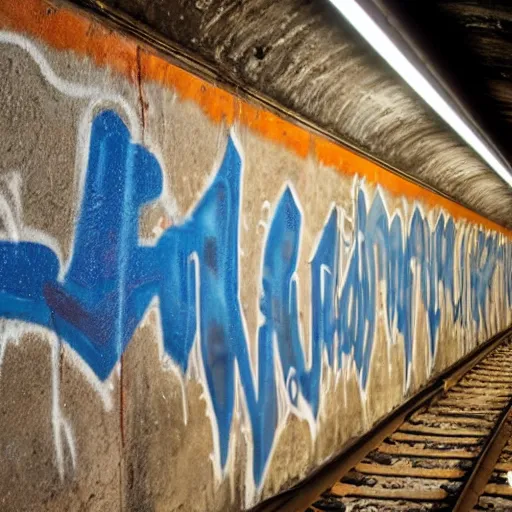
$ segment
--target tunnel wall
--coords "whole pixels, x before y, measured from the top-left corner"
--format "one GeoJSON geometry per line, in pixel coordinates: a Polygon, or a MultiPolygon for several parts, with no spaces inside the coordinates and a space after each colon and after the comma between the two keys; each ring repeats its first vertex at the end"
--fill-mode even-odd
{"type": "Polygon", "coordinates": [[[207,82],[68,8],[56,8],[40,0],[0,3],[0,359],[0,501],[2,510],[155,510],[234,511],[247,508],[305,478],[445,368],[511,323],[512,249],[510,232],[468,210],[412,183],[341,147],[207,82]]]}

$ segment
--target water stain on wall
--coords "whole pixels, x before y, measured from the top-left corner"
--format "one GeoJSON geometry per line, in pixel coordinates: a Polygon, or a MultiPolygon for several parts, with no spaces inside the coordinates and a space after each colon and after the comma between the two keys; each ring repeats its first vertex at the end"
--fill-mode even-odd
{"type": "Polygon", "coordinates": [[[73,499],[101,510],[119,500],[130,509],[238,510],[297,482],[437,373],[510,323],[512,244],[504,231],[411,197],[359,175],[324,165],[312,151],[303,156],[251,129],[242,100],[232,97],[235,116],[211,119],[195,101],[182,98],[178,91],[149,79],[136,83],[69,52],[53,50],[20,33],[4,31],[0,33],[0,57],[8,72],[2,75],[2,131],[0,175],[0,362],[1,410],[8,419],[0,436],[0,444],[13,490],[29,480],[39,482],[32,496],[5,491],[4,504],[11,509],[40,501],[50,510],[73,499]],[[20,420],[28,426],[21,436],[20,420]]]}

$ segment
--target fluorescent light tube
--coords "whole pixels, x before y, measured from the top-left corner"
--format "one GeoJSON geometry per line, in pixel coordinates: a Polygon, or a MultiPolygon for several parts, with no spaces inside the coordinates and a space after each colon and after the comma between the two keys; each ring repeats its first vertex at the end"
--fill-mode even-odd
{"type": "Polygon", "coordinates": [[[512,176],[500,160],[425,78],[414,66],[376,23],[355,0],[329,0],[362,36],[415,91],[471,148],[508,184],[512,187],[512,176]]]}

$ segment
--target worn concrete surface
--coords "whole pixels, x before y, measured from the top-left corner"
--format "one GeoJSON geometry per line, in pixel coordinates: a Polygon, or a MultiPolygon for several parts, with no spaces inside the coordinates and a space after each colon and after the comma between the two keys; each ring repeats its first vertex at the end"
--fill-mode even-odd
{"type": "MultiPolygon", "coordinates": [[[[332,6],[328,0],[249,0],[199,0],[195,1],[141,0],[104,0],[99,11],[114,10],[131,19],[134,26],[147,28],[158,38],[175,44],[208,63],[223,80],[251,88],[334,135],[351,142],[372,155],[431,186],[507,227],[511,227],[512,195],[510,187],[491,171],[472,150],[467,147],[379,57],[332,6]]],[[[73,0],[78,5],[97,5],[96,0],[73,0]]]]}
{"type": "MultiPolygon", "coordinates": [[[[477,252],[477,221],[468,221],[470,213],[346,153],[325,164],[318,149],[318,139],[159,61],[165,72],[158,79],[141,71],[149,70],[152,56],[134,45],[126,58],[139,70],[138,80],[120,73],[112,58],[105,66],[94,64],[94,39],[109,33],[96,23],[87,32],[87,53],[78,49],[56,49],[39,34],[13,28],[6,14],[0,12],[0,507],[2,510],[240,511],[302,480],[435,375],[512,321],[506,286],[511,262],[509,233],[481,218],[481,233],[490,240],[486,253],[477,252]],[[132,139],[156,157],[163,175],[163,192],[138,212],[139,245],[157,248],[165,237],[191,225],[187,240],[204,237],[198,228],[199,206],[213,187],[230,135],[236,142],[243,166],[236,253],[225,265],[230,268],[239,259],[239,289],[236,290],[244,336],[228,340],[228,349],[216,330],[199,331],[211,311],[213,315],[231,298],[230,283],[217,284],[224,292],[214,305],[201,298],[196,315],[198,333],[187,356],[188,366],[184,372],[168,346],[184,347],[184,338],[165,339],[161,321],[169,313],[157,294],[141,314],[127,347],[119,347],[119,358],[105,379],[86,361],[86,345],[70,345],[73,340],[53,320],[46,326],[24,320],[13,311],[23,293],[5,271],[9,258],[15,258],[21,270],[37,266],[36,258],[29,264],[23,258],[24,242],[50,248],[58,255],[64,283],[69,259],[74,255],[88,159],[92,159],[91,128],[96,117],[112,108],[129,128],[132,139]],[[314,349],[323,341],[312,333],[313,260],[327,219],[335,205],[339,218],[339,297],[357,244],[364,242],[364,233],[355,229],[369,211],[371,203],[383,196],[389,224],[392,213],[403,219],[403,235],[408,237],[414,210],[425,218],[422,236],[432,233],[440,214],[456,220],[456,289],[462,288],[465,324],[454,318],[446,279],[435,279],[435,295],[440,309],[439,328],[433,357],[429,348],[429,311],[422,300],[420,257],[411,262],[415,276],[411,301],[405,305],[415,327],[408,384],[405,381],[404,335],[386,317],[394,307],[385,291],[397,285],[381,275],[371,282],[377,298],[374,311],[352,299],[335,305],[332,321],[339,321],[340,311],[376,319],[367,383],[364,385],[356,361],[360,344],[329,362],[322,344],[321,379],[311,389],[319,392],[319,409],[316,415],[304,384],[285,374],[282,366],[293,349],[290,332],[297,328],[302,354],[292,356],[304,381],[312,364],[314,349]],[[289,208],[285,223],[288,237],[281,245],[269,241],[280,201],[289,186],[302,218],[296,266],[283,291],[297,284],[297,322],[272,298],[275,316],[289,327],[281,336],[274,332],[272,366],[257,353],[264,343],[260,330],[268,320],[262,313],[272,264],[262,264],[267,249],[276,262],[288,262],[293,252],[293,224],[289,208]],[[477,325],[470,310],[473,290],[458,274],[461,266],[470,268],[470,253],[486,262],[494,239],[508,257],[497,258],[482,312],[488,323],[477,325]],[[255,411],[268,416],[265,426],[273,441],[260,481],[256,481],[252,459],[259,446],[255,443],[255,411]],[[238,346],[248,354],[253,373],[244,374],[237,354],[233,384],[219,365],[238,346]],[[254,407],[247,397],[251,386],[262,391],[264,382],[275,382],[276,424],[265,407],[273,404],[271,392],[258,391],[267,401],[254,407]],[[219,423],[229,414],[227,387],[233,386],[233,411],[226,440],[220,432],[219,423]],[[367,212],[356,212],[357,190],[364,190],[367,212]],[[294,148],[290,138],[307,140],[307,150],[294,148]],[[223,465],[220,454],[222,442],[228,442],[228,455],[223,465]],[[214,107],[222,110],[222,118],[213,116],[214,107]],[[217,411],[212,396],[221,396],[217,411]],[[460,244],[466,240],[467,257],[460,244]]],[[[219,276],[224,248],[205,241],[205,250],[196,254],[186,254],[185,263],[197,258],[198,275],[210,272],[219,276]]],[[[87,292],[76,288],[77,323],[87,332],[86,314],[77,306],[87,292]]],[[[110,178],[100,174],[95,183],[97,209],[101,208],[101,185],[110,178]]],[[[158,261],[161,267],[183,278],[182,267],[165,268],[173,253],[158,261]]],[[[54,31],[68,31],[61,18],[50,18],[54,31]]],[[[94,294],[110,287],[110,280],[95,283],[94,294]]],[[[232,181],[212,196],[222,201],[232,181]]],[[[323,279],[338,272],[338,269],[324,265],[323,279]]],[[[46,11],[46,4],[31,0],[33,10],[46,11]]],[[[87,234],[90,240],[102,226],[95,223],[87,234]]],[[[215,225],[221,221],[211,212],[206,222],[215,225]]],[[[228,225],[237,212],[219,216],[228,225]]],[[[369,276],[359,276],[360,288],[369,276]]],[[[385,253],[388,248],[380,245],[374,249],[385,253]]],[[[110,291],[113,309],[116,290],[110,291]]]]}

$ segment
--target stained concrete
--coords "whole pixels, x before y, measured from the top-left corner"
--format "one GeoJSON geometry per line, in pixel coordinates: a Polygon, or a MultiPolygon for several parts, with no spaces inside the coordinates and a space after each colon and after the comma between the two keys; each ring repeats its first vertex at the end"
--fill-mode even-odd
{"type": "MultiPolygon", "coordinates": [[[[192,352],[189,372],[185,375],[163,351],[158,304],[151,304],[120,362],[105,382],[101,382],[71,348],[51,334],[32,325],[3,320],[0,330],[0,456],[0,502],[3,511],[48,510],[239,511],[302,480],[431,378],[424,311],[419,311],[411,380],[405,388],[403,342],[399,337],[389,342],[381,303],[366,397],[361,388],[354,364],[347,358],[338,374],[324,364],[319,417],[314,429],[299,412],[285,403],[285,413],[261,488],[255,490],[250,463],[253,439],[241,385],[237,386],[228,462],[224,475],[215,474],[215,430],[197,342],[192,352]],[[69,438],[59,426],[64,419],[69,428],[69,438]]],[[[365,188],[370,198],[377,192],[376,186],[318,162],[312,151],[304,159],[240,122],[243,100],[233,96],[236,114],[233,127],[211,121],[194,101],[184,100],[172,86],[168,88],[143,77],[136,82],[68,51],[56,51],[35,40],[54,71],[65,79],[81,85],[93,85],[109,95],[119,94],[137,115],[140,142],[156,154],[164,174],[164,194],[141,212],[139,230],[143,243],[155,244],[163,230],[186,219],[212,180],[226,146],[229,128],[239,142],[244,162],[240,228],[240,301],[246,322],[249,353],[256,370],[262,265],[266,231],[284,186],[291,185],[302,208],[303,222],[298,270],[300,319],[305,353],[309,355],[311,318],[310,262],[319,234],[334,204],[344,213],[347,242],[342,250],[345,263],[354,234],[354,181],[365,188]]],[[[107,106],[124,115],[118,104],[100,101],[90,112],[88,101],[68,98],[48,83],[28,53],[1,43],[0,132],[0,193],[16,216],[14,233],[7,213],[1,213],[1,237],[46,243],[51,236],[64,262],[70,255],[87,148],[89,116],[107,106]],[[14,171],[19,173],[18,183],[9,181],[14,171]],[[20,186],[19,208],[16,198],[16,183],[20,186]]],[[[445,322],[439,331],[440,349],[433,364],[437,373],[483,340],[490,332],[468,332],[466,338],[445,322]]],[[[389,208],[407,217],[415,202],[390,194],[383,183],[382,192],[389,208]]],[[[503,316],[492,325],[492,331],[504,328],[510,319],[503,316]]],[[[440,212],[430,209],[433,218],[440,212]]]]}
{"type": "Polygon", "coordinates": [[[199,0],[192,2],[185,0],[102,0],[101,4],[95,0],[72,0],[77,5],[98,7],[97,12],[119,14],[132,32],[149,32],[152,38],[172,46],[209,66],[208,74],[214,74],[235,87],[247,88],[333,135],[349,142],[405,173],[416,178],[504,226],[512,227],[512,190],[483,161],[456,136],[350,26],[327,0],[248,0],[199,0]]]}

